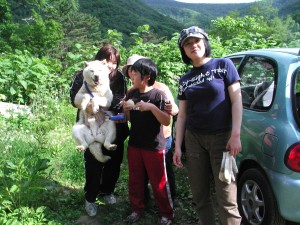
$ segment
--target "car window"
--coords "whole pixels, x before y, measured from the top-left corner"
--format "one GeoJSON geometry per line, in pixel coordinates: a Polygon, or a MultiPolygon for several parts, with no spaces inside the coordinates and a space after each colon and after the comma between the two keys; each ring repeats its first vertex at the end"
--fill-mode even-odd
{"type": "Polygon", "coordinates": [[[239,69],[239,73],[241,78],[241,85],[243,106],[252,109],[265,111],[269,109],[273,100],[274,93],[275,87],[275,80],[277,68],[276,64],[271,60],[267,58],[255,56],[246,57],[245,60],[239,69]]]}
{"type": "Polygon", "coordinates": [[[241,56],[237,57],[234,57],[230,58],[233,63],[238,70],[238,68],[239,66],[243,58],[244,57],[239,57],[241,56]]]}
{"type": "Polygon", "coordinates": [[[295,109],[294,111],[296,112],[295,115],[298,121],[300,122],[300,68],[298,68],[295,74],[295,78],[294,93],[293,92],[294,100],[294,109],[295,109]]]}

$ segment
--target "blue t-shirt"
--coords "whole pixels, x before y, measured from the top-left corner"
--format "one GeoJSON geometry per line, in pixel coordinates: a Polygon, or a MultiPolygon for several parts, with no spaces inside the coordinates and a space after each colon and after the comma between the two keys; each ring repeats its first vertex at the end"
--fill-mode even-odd
{"type": "Polygon", "coordinates": [[[228,89],[230,85],[240,80],[238,73],[234,65],[230,59],[220,58],[213,58],[205,64],[200,67],[194,67],[183,76],[179,81],[178,100],[187,100],[187,112],[186,129],[195,132],[205,134],[215,134],[231,130],[232,125],[231,104],[228,89]]]}

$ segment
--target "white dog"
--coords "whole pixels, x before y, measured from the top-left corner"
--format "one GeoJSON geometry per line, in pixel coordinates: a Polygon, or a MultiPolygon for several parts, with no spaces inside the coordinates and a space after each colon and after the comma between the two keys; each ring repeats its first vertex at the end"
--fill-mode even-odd
{"type": "Polygon", "coordinates": [[[85,66],[83,73],[84,83],[76,95],[74,101],[75,105],[80,109],[79,121],[73,126],[72,131],[74,137],[78,144],[76,148],[79,151],[84,151],[88,148],[97,160],[101,162],[105,162],[111,158],[111,157],[102,154],[102,145],[109,150],[115,150],[118,146],[112,143],[116,137],[116,127],[115,122],[107,119],[112,113],[108,111],[103,111],[110,107],[113,97],[110,87],[109,75],[110,71],[107,64],[106,60],[100,61],[96,60],[89,62],[85,62],[85,66]],[[88,102],[92,102],[92,111],[87,109],[88,102]]]}

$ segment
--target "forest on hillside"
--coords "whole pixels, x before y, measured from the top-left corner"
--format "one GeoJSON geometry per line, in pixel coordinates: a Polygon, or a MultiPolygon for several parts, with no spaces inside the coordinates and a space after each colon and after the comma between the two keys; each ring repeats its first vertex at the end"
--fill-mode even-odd
{"type": "MultiPolygon", "coordinates": [[[[159,53],[166,54],[163,49],[176,45],[176,40],[179,32],[184,26],[173,19],[159,13],[144,4],[139,0],[121,0],[117,2],[110,0],[105,1],[97,0],[45,0],[41,1],[35,0],[0,0],[0,7],[1,11],[0,18],[0,53],[5,54],[12,54],[17,50],[21,52],[25,51],[34,57],[42,58],[44,57],[58,61],[64,68],[68,68],[70,57],[73,53],[74,68],[78,68],[77,62],[84,60],[75,54],[79,53],[89,60],[89,54],[106,42],[113,44],[120,50],[123,64],[128,55],[137,51],[144,55],[150,56],[156,59],[162,58],[162,61],[156,62],[168,71],[174,70],[163,63],[164,58],[159,53]]],[[[232,10],[228,15],[210,20],[210,27],[204,27],[209,35],[214,55],[218,57],[237,51],[265,47],[299,47],[299,19],[297,15],[298,11],[290,11],[290,1],[283,1],[279,4],[278,0],[263,0],[251,5],[244,15],[232,10]],[[293,14],[283,14],[283,11],[293,14]]],[[[175,54],[174,63],[179,58],[177,47],[168,54],[175,54]]],[[[165,79],[166,83],[175,83],[170,79],[165,79]]],[[[298,8],[299,4],[293,4],[294,8],[298,8]]],[[[172,6],[177,4],[170,0],[165,2],[173,2],[172,6]]],[[[168,72],[171,76],[172,72],[168,72]]]]}
{"type": "Polygon", "coordinates": [[[170,17],[187,26],[195,24],[207,28],[211,28],[211,21],[218,17],[222,17],[233,14],[241,16],[251,15],[256,14],[259,10],[261,15],[266,15],[270,12],[263,12],[268,10],[271,5],[278,10],[278,15],[283,17],[289,15],[296,21],[300,23],[300,0],[265,0],[261,2],[233,4],[206,4],[202,3],[194,4],[178,2],[174,0],[142,0],[147,4],[152,7],[159,12],[170,17]]]}
{"type": "Polygon", "coordinates": [[[172,34],[183,27],[180,23],[168,16],[160,13],[155,10],[141,1],[131,0],[121,0],[117,1],[111,0],[102,1],[88,0],[79,0],[80,8],[80,12],[92,15],[101,21],[102,28],[101,31],[104,32],[108,29],[115,29],[122,33],[124,38],[127,43],[131,32],[136,32],[136,27],[146,24],[149,24],[154,32],[160,37],[165,37],[170,38],[172,34]]]}
{"type": "MultiPolygon", "coordinates": [[[[66,53],[74,49],[75,43],[79,43],[83,46],[96,45],[101,41],[107,40],[108,32],[114,36],[114,40],[123,46],[128,47],[135,42],[138,35],[142,35],[144,40],[156,43],[172,38],[174,33],[178,32],[184,27],[195,24],[201,26],[214,35],[222,37],[222,33],[214,30],[214,21],[229,16],[238,21],[246,17],[255,17],[263,22],[261,29],[265,38],[272,34],[278,37],[280,42],[287,42],[293,37],[292,33],[299,31],[300,11],[300,0],[265,0],[249,4],[186,4],[177,2],[173,0],[121,0],[117,2],[112,0],[103,1],[99,0],[47,0],[43,1],[33,0],[1,0],[0,5],[1,12],[0,17],[1,24],[0,45],[0,51],[19,49],[26,49],[32,52],[36,51],[41,55],[49,52],[63,59],[66,53]],[[158,13],[159,9],[169,10],[169,12],[158,13]],[[150,27],[148,31],[141,27],[146,24],[150,27]]],[[[230,25],[226,28],[230,31],[230,25]]]]}
{"type": "MultiPolygon", "coordinates": [[[[159,72],[158,80],[166,84],[176,96],[178,79],[190,68],[182,62],[177,42],[180,30],[185,26],[145,5],[139,0],[122,0],[118,1],[88,0],[84,1],[84,11],[80,0],[0,0],[0,102],[20,104],[31,109],[30,114],[12,114],[7,117],[0,115],[0,141],[2,148],[2,154],[0,158],[0,224],[29,225],[120,224],[126,224],[125,219],[129,212],[128,201],[128,170],[125,156],[115,193],[119,202],[112,206],[106,204],[99,197],[99,215],[90,219],[86,214],[84,208],[84,161],[81,153],[77,152],[75,142],[72,138],[71,128],[74,124],[77,110],[69,102],[70,84],[74,74],[83,68],[84,62],[93,60],[97,51],[105,43],[110,43],[119,50],[121,57],[120,70],[127,58],[133,54],[141,54],[154,60],[159,72]]],[[[212,51],[212,57],[221,57],[236,52],[250,49],[292,47],[300,47],[299,19],[289,14],[280,14],[280,10],[265,0],[251,8],[251,13],[243,15],[233,12],[225,16],[212,19],[207,30],[212,51]]],[[[197,217],[193,206],[185,170],[175,170],[179,195],[176,207],[176,220],[174,224],[184,225],[197,223],[197,217]]],[[[139,224],[156,224],[157,212],[154,202],[150,202],[148,210],[139,224]]]]}

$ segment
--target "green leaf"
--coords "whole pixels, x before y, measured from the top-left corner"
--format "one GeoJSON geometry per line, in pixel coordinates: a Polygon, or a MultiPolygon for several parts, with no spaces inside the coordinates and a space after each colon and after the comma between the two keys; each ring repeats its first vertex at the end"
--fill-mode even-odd
{"type": "Polygon", "coordinates": [[[9,191],[9,192],[14,193],[18,191],[19,189],[20,188],[16,185],[12,185],[12,186],[9,191]]]}
{"type": "Polygon", "coordinates": [[[20,83],[24,88],[25,89],[27,89],[27,82],[23,80],[19,81],[20,83]]]}
{"type": "Polygon", "coordinates": [[[15,95],[17,93],[15,89],[12,87],[10,87],[10,93],[11,95],[15,95]]]}

